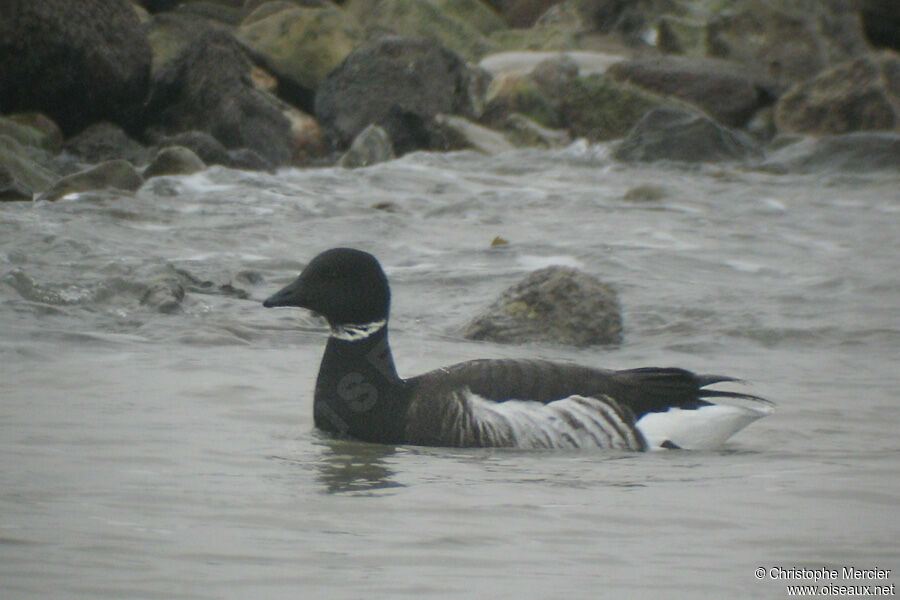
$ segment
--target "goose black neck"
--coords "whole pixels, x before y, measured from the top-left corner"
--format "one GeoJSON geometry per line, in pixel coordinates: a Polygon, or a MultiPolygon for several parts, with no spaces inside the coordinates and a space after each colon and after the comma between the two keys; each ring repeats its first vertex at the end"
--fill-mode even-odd
{"type": "Polygon", "coordinates": [[[314,414],[316,426],[327,431],[368,441],[402,442],[406,407],[403,381],[398,376],[388,341],[388,331],[386,325],[364,338],[351,341],[333,336],[329,338],[322,360],[316,386],[314,404],[314,414]]]}

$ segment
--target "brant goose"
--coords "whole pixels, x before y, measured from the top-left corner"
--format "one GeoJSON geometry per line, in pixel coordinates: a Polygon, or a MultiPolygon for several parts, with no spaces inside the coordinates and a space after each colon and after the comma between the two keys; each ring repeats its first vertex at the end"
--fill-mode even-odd
{"type": "Polygon", "coordinates": [[[317,379],[314,397],[314,421],[317,428],[369,442],[458,447],[570,448],[593,447],[639,451],[660,448],[710,448],[719,445],[736,432],[774,409],[771,402],[749,394],[707,389],[712,384],[736,380],[728,376],[699,375],[677,368],[643,368],[615,371],[537,360],[474,360],[435,370],[409,379],[399,378],[388,343],[389,283],[380,265],[370,253],[348,248],[336,248],[321,253],[310,262],[296,280],[263,302],[266,307],[297,306],[325,316],[331,329],[317,379]]]}

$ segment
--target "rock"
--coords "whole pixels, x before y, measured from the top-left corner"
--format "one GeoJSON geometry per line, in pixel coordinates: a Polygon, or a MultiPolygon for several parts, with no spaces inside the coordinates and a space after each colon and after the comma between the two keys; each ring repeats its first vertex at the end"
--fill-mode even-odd
{"type": "Polygon", "coordinates": [[[354,140],[349,149],[341,158],[340,165],[345,168],[352,168],[363,167],[390,160],[395,157],[390,137],[384,129],[373,124],[365,128],[354,140]]]}
{"type": "Polygon", "coordinates": [[[721,123],[733,127],[743,127],[759,109],[774,102],[776,98],[775,82],[762,73],[756,73],[746,65],[721,59],[673,56],[665,56],[619,62],[606,72],[618,81],[626,81],[656,93],[673,96],[699,106],[721,123]]]}
{"type": "Polygon", "coordinates": [[[149,121],[170,135],[185,131],[198,130],[209,133],[229,149],[250,148],[275,165],[289,164],[292,158],[290,123],[280,110],[281,105],[274,97],[253,87],[250,77],[250,62],[233,36],[221,29],[211,29],[200,34],[175,58],[165,63],[154,77],[151,94],[147,104],[147,116],[149,121]]]}
{"type": "Polygon", "coordinates": [[[896,0],[857,0],[866,36],[875,47],[889,47],[900,52],[900,14],[896,0]]]}
{"type": "Polygon", "coordinates": [[[207,165],[214,165],[232,166],[232,160],[227,149],[220,142],[210,135],[200,131],[193,130],[184,132],[171,136],[158,136],[152,140],[159,147],[176,146],[181,146],[189,149],[207,165]]]}
{"type": "Polygon", "coordinates": [[[631,188],[623,195],[623,200],[631,202],[641,203],[658,201],[666,197],[668,193],[664,187],[654,184],[644,183],[631,188]]]}
{"type": "Polygon", "coordinates": [[[656,24],[656,36],[658,49],[664,54],[672,54],[696,56],[704,56],[706,51],[706,24],[705,20],[678,17],[671,15],[661,15],[656,24]]]}
{"type": "Polygon", "coordinates": [[[495,78],[488,90],[485,113],[482,120],[498,127],[511,114],[520,113],[545,127],[568,130],[571,135],[597,141],[621,138],[649,109],[669,104],[665,99],[627,83],[618,82],[605,75],[593,74],[582,76],[565,60],[551,59],[528,75],[505,73],[495,78]]]}
{"type": "Polygon", "coordinates": [[[39,193],[49,187],[57,178],[57,174],[43,166],[31,156],[27,148],[10,136],[0,133],[0,201],[32,200],[34,194],[39,193]]]}
{"type": "Polygon", "coordinates": [[[291,142],[295,165],[303,165],[314,164],[329,155],[328,136],[318,121],[313,117],[298,109],[291,107],[284,107],[283,113],[290,123],[291,142]]]}
{"type": "Polygon", "coordinates": [[[133,139],[118,125],[108,122],[99,122],[89,126],[78,134],[68,139],[65,144],[65,149],[83,162],[92,164],[117,159],[124,159],[134,164],[145,164],[149,158],[150,152],[142,145],[133,139]]]}
{"type": "Polygon", "coordinates": [[[565,25],[552,24],[536,25],[527,29],[507,29],[494,31],[487,37],[493,52],[512,51],[574,51],[580,48],[578,33],[565,25]]]}
{"type": "Polygon", "coordinates": [[[798,0],[788,3],[772,0],[732,0],[724,10],[718,11],[707,23],[707,49],[710,56],[729,59],[757,68],[762,68],[783,90],[812,76],[828,66],[868,51],[860,20],[850,0],[798,0]]]}
{"type": "Polygon", "coordinates": [[[574,136],[587,138],[592,141],[604,141],[623,137],[651,109],[667,106],[670,102],[657,95],[647,92],[629,84],[617,82],[605,75],[596,74],[578,78],[565,88],[559,104],[559,111],[562,118],[562,127],[567,128],[574,136]]]}
{"type": "Polygon", "coordinates": [[[213,25],[196,15],[173,12],[165,12],[153,16],[146,24],[145,28],[152,51],[151,72],[151,81],[157,78],[164,67],[181,55],[195,38],[216,29],[213,25]]]}
{"type": "Polygon", "coordinates": [[[530,74],[539,65],[549,59],[556,59],[562,54],[576,64],[578,74],[585,75],[605,72],[612,65],[623,61],[622,55],[588,51],[572,51],[562,52],[548,51],[516,51],[500,52],[486,56],[480,60],[478,66],[495,76],[510,72],[515,72],[521,74],[530,74]]]}
{"type": "Polygon", "coordinates": [[[488,0],[488,4],[492,5],[498,12],[503,20],[511,27],[522,28],[528,28],[535,24],[539,17],[545,13],[552,7],[562,0],[488,0]]]}
{"type": "Polygon", "coordinates": [[[144,169],[143,174],[144,179],[165,175],[188,175],[205,169],[206,165],[195,153],[186,147],[178,146],[170,146],[159,151],[149,165],[144,169]]]}
{"type": "Polygon", "coordinates": [[[210,21],[233,27],[237,26],[243,20],[243,11],[241,3],[237,3],[233,6],[230,6],[225,3],[200,0],[194,0],[182,3],[176,8],[177,12],[185,13],[198,16],[210,21]]]}
{"type": "Polygon", "coordinates": [[[170,11],[177,7],[183,0],[138,0],[138,4],[145,8],[148,12],[153,13],[170,11]]]}
{"type": "Polygon", "coordinates": [[[317,91],[315,102],[315,117],[342,147],[346,147],[364,128],[373,123],[380,125],[390,134],[396,152],[401,154],[414,149],[428,147],[427,123],[438,113],[474,116],[476,107],[471,90],[478,82],[478,75],[468,68],[460,57],[446,48],[428,40],[393,37],[385,37],[365,44],[353,51],[340,66],[330,73],[317,91]]]}
{"type": "Polygon", "coordinates": [[[462,117],[451,115],[436,115],[435,123],[440,133],[446,141],[448,148],[453,150],[472,149],[487,155],[497,154],[515,149],[515,146],[500,133],[477,124],[462,117]]]}
{"type": "Polygon", "coordinates": [[[240,149],[229,150],[229,166],[236,169],[258,171],[264,171],[275,172],[275,167],[273,164],[253,150],[246,148],[238,148],[240,149]]]}
{"type": "Polygon", "coordinates": [[[147,306],[163,314],[172,314],[179,311],[185,297],[185,289],[181,282],[175,277],[163,277],[150,284],[142,295],[140,301],[142,305],[147,306]]]}
{"type": "Polygon", "coordinates": [[[238,39],[249,47],[267,69],[278,77],[280,95],[307,110],[311,110],[314,93],[329,71],[338,66],[349,53],[364,40],[364,32],[354,17],[336,6],[325,8],[307,8],[295,6],[288,9],[283,9],[261,18],[254,16],[269,5],[263,5],[244,22],[237,30],[238,39]]]}
{"type": "Polygon", "coordinates": [[[661,107],[649,111],[634,127],[614,151],[614,158],[625,161],[646,161],[667,160],[689,162],[710,162],[742,159],[759,154],[758,146],[748,135],[726,128],[707,117],[682,108],[661,107]]]}
{"type": "Polygon", "coordinates": [[[49,152],[58,152],[62,145],[62,134],[56,123],[41,113],[32,112],[8,115],[0,118],[0,135],[8,135],[24,145],[42,149],[49,152]]]}
{"type": "MultiPolygon", "coordinates": [[[[246,14],[240,26],[247,26],[284,10],[292,10],[300,7],[300,3],[290,0],[248,0],[244,5],[244,9],[246,14]]],[[[331,2],[323,2],[320,8],[331,6],[331,2]]]]}
{"type": "Polygon", "coordinates": [[[74,134],[93,122],[104,119],[116,122],[127,128],[138,126],[139,107],[147,94],[150,66],[150,48],[136,13],[127,2],[119,0],[97,0],[74,2],[67,0],[19,1],[4,3],[0,20],[0,106],[4,112],[36,110],[48,114],[67,135],[74,134]]]}
{"type": "Polygon", "coordinates": [[[550,128],[561,128],[563,121],[559,111],[559,100],[546,93],[528,73],[514,72],[502,73],[493,79],[488,89],[485,100],[485,110],[481,121],[496,126],[503,122],[512,114],[521,114],[541,125],[550,128]]]}
{"type": "Polygon", "coordinates": [[[349,0],[343,7],[373,33],[383,35],[388,34],[412,38],[419,37],[430,40],[451,50],[468,60],[476,60],[494,49],[481,33],[466,22],[456,18],[449,13],[442,11],[430,0],[349,0]]]}
{"type": "Polygon", "coordinates": [[[826,136],[821,138],[807,137],[796,143],[785,146],[770,154],[759,166],[763,170],[778,173],[804,173],[835,170],[862,172],[878,170],[887,170],[896,172],[900,163],[900,134],[889,132],[856,132],[840,135],[826,136]]]}
{"type": "Polygon", "coordinates": [[[507,116],[499,125],[500,129],[504,132],[506,138],[517,146],[534,146],[548,148],[556,148],[566,146],[573,140],[567,131],[544,127],[524,115],[513,113],[507,116]]]}
{"type": "Polygon", "coordinates": [[[890,50],[875,54],[865,55],[838,65],[821,73],[815,77],[792,88],[781,97],[776,107],[775,121],[779,131],[818,134],[836,134],[862,130],[900,130],[900,56],[890,50]]]}
{"type": "Polygon", "coordinates": [[[38,196],[37,200],[55,201],[69,194],[96,190],[113,189],[128,191],[135,191],[144,183],[141,176],[127,160],[117,159],[102,163],[80,172],[66,176],[60,179],[48,189],[38,196]]]}
{"type": "Polygon", "coordinates": [[[484,35],[506,28],[506,24],[500,16],[479,0],[430,0],[441,12],[463,22],[484,35]]]}
{"type": "Polygon", "coordinates": [[[614,290],[590,275],[570,267],[553,266],[532,272],[522,281],[506,290],[485,312],[474,319],[465,327],[463,335],[469,339],[518,344],[532,342],[568,344],[580,347],[599,344],[614,344],[622,342],[622,322],[619,303],[614,290]]]}

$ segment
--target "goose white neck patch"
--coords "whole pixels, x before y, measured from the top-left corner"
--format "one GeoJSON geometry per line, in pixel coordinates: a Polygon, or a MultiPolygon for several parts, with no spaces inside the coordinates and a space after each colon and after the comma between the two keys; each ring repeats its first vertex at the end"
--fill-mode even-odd
{"type": "Polygon", "coordinates": [[[353,342],[362,340],[367,338],[379,331],[386,325],[386,319],[372,322],[360,324],[345,324],[331,328],[331,337],[345,341],[353,342]]]}

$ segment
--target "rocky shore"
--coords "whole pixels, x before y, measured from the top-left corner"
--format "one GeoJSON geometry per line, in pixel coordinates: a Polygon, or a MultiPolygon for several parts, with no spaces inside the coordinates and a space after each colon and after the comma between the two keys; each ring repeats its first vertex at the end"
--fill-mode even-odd
{"type": "Polygon", "coordinates": [[[614,158],[624,161],[733,161],[774,172],[900,168],[900,17],[890,1],[866,0],[670,0],[274,0],[82,0],[8,0],[0,13],[0,200],[55,200],[73,193],[107,189],[136,190],[151,176],[197,172],[211,165],[268,171],[287,166],[363,166],[413,151],[472,149],[491,154],[522,146],[556,147],[583,137],[592,142],[615,141],[614,158]]]}

